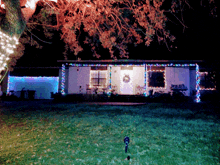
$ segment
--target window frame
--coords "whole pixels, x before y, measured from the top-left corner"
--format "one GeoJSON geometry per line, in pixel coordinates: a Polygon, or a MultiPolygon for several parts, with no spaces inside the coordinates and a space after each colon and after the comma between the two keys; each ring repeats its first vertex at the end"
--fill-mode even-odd
{"type": "Polygon", "coordinates": [[[147,76],[148,82],[148,87],[150,88],[154,88],[165,89],[166,87],[166,81],[165,70],[149,70],[148,73],[148,78],[147,76]],[[162,73],[163,75],[163,86],[151,86],[150,83],[150,74],[153,73],[162,73]]]}
{"type": "Polygon", "coordinates": [[[107,85],[107,70],[103,69],[101,70],[91,69],[90,72],[90,82],[89,87],[92,88],[105,88],[107,85]],[[92,72],[98,72],[96,74],[99,76],[97,78],[93,78],[92,76],[92,72]],[[96,84],[94,84],[96,83],[92,84],[92,79],[97,79],[98,81],[98,83],[96,84]],[[101,72],[104,72],[105,74],[105,78],[102,78],[101,76],[101,72]],[[102,81],[103,79],[105,81],[104,84],[100,84],[102,81]]]}
{"type": "MultiPolygon", "coordinates": [[[[216,90],[216,84],[215,86],[214,82],[212,82],[213,84],[212,85],[215,87],[210,87],[212,86],[208,87],[207,88],[207,84],[206,81],[207,83],[210,79],[209,74],[208,72],[200,72],[200,90],[216,90]]],[[[211,84],[211,82],[209,83],[211,84]]]]}

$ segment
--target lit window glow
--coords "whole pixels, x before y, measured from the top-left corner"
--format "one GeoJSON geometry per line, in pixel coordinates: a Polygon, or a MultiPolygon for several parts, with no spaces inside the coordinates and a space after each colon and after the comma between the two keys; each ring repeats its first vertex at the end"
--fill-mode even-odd
{"type": "Polygon", "coordinates": [[[90,81],[89,88],[95,88],[93,87],[102,88],[106,87],[107,83],[106,85],[107,81],[106,82],[107,78],[107,71],[103,70],[90,70],[90,81]]]}

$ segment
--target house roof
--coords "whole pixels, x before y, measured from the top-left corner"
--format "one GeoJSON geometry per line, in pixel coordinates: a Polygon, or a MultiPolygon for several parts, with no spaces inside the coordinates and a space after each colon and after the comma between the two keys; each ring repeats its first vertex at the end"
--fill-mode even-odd
{"type": "Polygon", "coordinates": [[[10,76],[29,76],[34,77],[39,76],[54,77],[58,77],[59,75],[59,67],[14,67],[14,69],[11,73],[10,71],[10,76]]]}
{"type": "Polygon", "coordinates": [[[194,64],[199,63],[197,64],[204,62],[201,60],[138,60],[126,59],[124,60],[80,60],[82,61],[74,60],[59,60],[56,62],[61,63],[65,63],[82,64],[146,64],[144,63],[151,64],[171,64],[169,63],[178,64],[194,64]]]}

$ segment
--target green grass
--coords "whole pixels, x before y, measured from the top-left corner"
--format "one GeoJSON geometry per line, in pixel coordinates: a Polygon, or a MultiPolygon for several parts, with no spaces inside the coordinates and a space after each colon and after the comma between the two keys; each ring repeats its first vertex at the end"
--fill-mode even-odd
{"type": "Polygon", "coordinates": [[[19,164],[23,165],[38,164],[93,165],[99,164],[104,165],[119,164],[144,165],[150,164],[155,165],[174,165],[178,164],[191,165],[214,165],[219,164],[219,127],[220,125],[217,117],[211,114],[205,114],[206,111],[200,107],[196,110],[185,108],[174,108],[167,104],[150,104],[142,106],[105,106],[87,105],[65,104],[29,104],[25,105],[21,104],[16,104],[12,105],[8,104],[1,107],[0,118],[0,164],[19,164]],[[129,136],[130,140],[128,153],[124,153],[124,145],[123,140],[125,136],[129,136]],[[129,154],[131,158],[129,161],[125,159],[129,154]]]}

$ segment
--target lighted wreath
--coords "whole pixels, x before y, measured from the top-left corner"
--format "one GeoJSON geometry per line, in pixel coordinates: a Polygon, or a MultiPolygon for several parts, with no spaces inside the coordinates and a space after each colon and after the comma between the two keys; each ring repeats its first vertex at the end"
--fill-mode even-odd
{"type": "Polygon", "coordinates": [[[131,80],[130,79],[129,75],[125,75],[123,78],[123,82],[126,83],[127,83],[131,80]]]}

